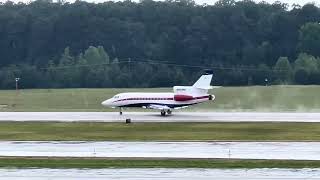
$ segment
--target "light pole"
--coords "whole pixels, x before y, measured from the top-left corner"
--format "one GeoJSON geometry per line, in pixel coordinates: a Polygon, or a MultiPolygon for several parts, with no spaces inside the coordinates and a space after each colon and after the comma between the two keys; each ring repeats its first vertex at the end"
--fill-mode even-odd
{"type": "Polygon", "coordinates": [[[21,79],[19,78],[15,78],[16,86],[16,90],[18,93],[18,81],[21,79]]]}
{"type": "Polygon", "coordinates": [[[268,86],[268,80],[269,79],[265,78],[265,86],[268,86]]]}
{"type": "Polygon", "coordinates": [[[15,106],[17,102],[18,92],[18,80],[19,82],[20,78],[15,78],[16,94],[14,100],[14,104],[12,106],[14,107],[15,106]]]}

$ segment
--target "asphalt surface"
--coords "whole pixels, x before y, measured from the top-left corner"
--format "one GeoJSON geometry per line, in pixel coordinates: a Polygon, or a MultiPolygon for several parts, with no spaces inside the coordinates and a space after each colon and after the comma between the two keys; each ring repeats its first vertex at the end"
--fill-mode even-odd
{"type": "Polygon", "coordinates": [[[300,160],[320,160],[320,142],[115,142],[111,141],[101,142],[89,142],[67,141],[0,141],[0,156],[19,156],[23,157],[27,156],[34,157],[99,157],[122,158],[224,158],[247,159],[277,159],[300,160]]]}
{"type": "Polygon", "coordinates": [[[160,112],[148,111],[150,112],[126,112],[122,115],[116,112],[0,112],[0,121],[55,121],[72,122],[77,121],[88,122],[122,122],[129,118],[134,122],[320,122],[320,113],[267,113],[245,112],[173,112],[173,114],[165,117],[160,116],[160,112]]]}
{"type": "Polygon", "coordinates": [[[148,180],[152,179],[181,180],[210,180],[214,179],[225,180],[264,180],[268,179],[277,180],[309,180],[320,179],[320,169],[181,169],[159,168],[154,168],[150,169],[146,168],[136,169],[115,169],[109,168],[111,169],[0,169],[0,180],[38,180],[42,179],[59,180],[63,179],[74,180],[84,179],[96,180],[100,179],[117,180],[119,179],[124,180],[148,180]]]}

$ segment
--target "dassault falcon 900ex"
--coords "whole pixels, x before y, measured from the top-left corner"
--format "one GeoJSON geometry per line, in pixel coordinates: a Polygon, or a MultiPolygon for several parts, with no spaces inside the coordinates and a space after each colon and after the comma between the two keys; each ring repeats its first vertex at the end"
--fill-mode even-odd
{"type": "Polygon", "coordinates": [[[173,109],[179,109],[183,108],[210,100],[214,100],[215,96],[208,94],[208,90],[212,88],[210,85],[213,76],[212,71],[207,71],[191,86],[173,86],[173,93],[170,92],[166,93],[152,93],[138,92],[122,93],[118,94],[111,98],[102,102],[102,106],[116,107],[120,107],[120,115],[122,115],[122,107],[141,107],[143,108],[160,110],[163,117],[167,114],[171,114],[173,109]]]}

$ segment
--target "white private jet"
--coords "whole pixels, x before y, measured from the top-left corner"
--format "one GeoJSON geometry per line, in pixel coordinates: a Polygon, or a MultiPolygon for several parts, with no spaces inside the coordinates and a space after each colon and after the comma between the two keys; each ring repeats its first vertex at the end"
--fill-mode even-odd
{"type": "Polygon", "coordinates": [[[102,102],[102,106],[108,106],[113,108],[118,107],[120,108],[120,115],[122,115],[122,107],[141,107],[143,108],[161,110],[161,116],[165,116],[167,112],[167,114],[171,114],[173,109],[179,109],[183,108],[210,100],[214,100],[216,96],[208,94],[208,90],[212,88],[210,85],[213,76],[212,71],[205,71],[205,73],[195,82],[193,86],[173,86],[173,93],[150,93],[142,92],[122,93],[118,94],[113,97],[102,102]]]}

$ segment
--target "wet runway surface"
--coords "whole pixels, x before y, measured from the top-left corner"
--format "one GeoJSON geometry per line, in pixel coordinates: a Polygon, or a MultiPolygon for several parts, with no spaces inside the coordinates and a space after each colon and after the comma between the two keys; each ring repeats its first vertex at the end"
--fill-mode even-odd
{"type": "Polygon", "coordinates": [[[320,113],[267,113],[245,112],[173,112],[173,115],[168,116],[164,117],[160,116],[160,112],[151,112],[124,112],[124,115],[120,116],[118,112],[0,112],[0,121],[56,121],[71,122],[75,121],[92,122],[122,122],[129,118],[134,122],[320,122],[320,113]]]}
{"type": "Polygon", "coordinates": [[[107,179],[113,180],[117,179],[128,180],[143,180],[158,179],[175,180],[179,179],[188,180],[196,180],[194,179],[207,180],[215,179],[224,180],[239,180],[258,179],[287,180],[291,179],[300,180],[309,180],[320,179],[320,169],[245,169],[178,169],[158,168],[124,169],[114,169],[109,169],[0,169],[0,180],[33,180],[44,179],[57,180],[66,179],[70,180],[87,179],[107,179]]]}
{"type": "Polygon", "coordinates": [[[302,160],[320,160],[320,142],[96,142],[56,141],[44,142],[46,141],[0,141],[0,156],[33,156],[38,157],[42,156],[55,157],[96,157],[141,158],[224,158],[247,159],[279,159],[302,160]]]}

